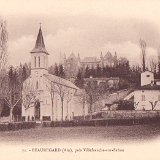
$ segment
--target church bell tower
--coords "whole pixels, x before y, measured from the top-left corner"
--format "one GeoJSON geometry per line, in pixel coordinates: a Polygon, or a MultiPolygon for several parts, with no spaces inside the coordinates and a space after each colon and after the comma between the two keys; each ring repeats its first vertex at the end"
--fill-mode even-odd
{"type": "Polygon", "coordinates": [[[48,73],[48,56],[49,54],[45,48],[45,47],[42,31],[41,27],[40,25],[39,31],[37,37],[36,43],[34,49],[30,52],[31,54],[31,75],[33,76],[37,75],[35,76],[41,76],[48,73]]]}

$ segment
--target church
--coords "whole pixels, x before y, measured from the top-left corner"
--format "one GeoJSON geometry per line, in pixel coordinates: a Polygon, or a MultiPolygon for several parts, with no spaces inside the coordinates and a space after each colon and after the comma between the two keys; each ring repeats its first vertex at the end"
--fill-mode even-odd
{"type": "Polygon", "coordinates": [[[72,119],[75,115],[79,116],[81,115],[83,111],[76,105],[75,96],[76,92],[79,88],[77,87],[71,82],[67,80],[48,73],[48,60],[49,54],[46,50],[42,32],[41,26],[40,26],[36,42],[34,49],[30,52],[31,54],[31,75],[23,82],[22,99],[23,103],[22,104],[22,116],[23,120],[28,121],[43,121],[64,120],[68,120],[72,119]]]}

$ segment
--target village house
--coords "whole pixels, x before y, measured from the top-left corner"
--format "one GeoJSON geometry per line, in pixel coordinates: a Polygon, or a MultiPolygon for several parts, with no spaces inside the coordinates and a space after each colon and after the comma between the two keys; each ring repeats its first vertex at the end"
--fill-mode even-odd
{"type": "Polygon", "coordinates": [[[35,46],[33,50],[31,52],[31,74],[28,79],[26,79],[23,85],[23,89],[22,93],[23,97],[22,114],[22,116],[25,121],[38,120],[36,121],[47,120],[68,120],[73,118],[73,116],[79,116],[85,113],[84,112],[80,107],[83,105],[78,105],[75,99],[75,94],[76,92],[79,88],[75,86],[72,82],[48,73],[48,58],[49,54],[46,49],[45,46],[43,37],[41,27],[40,27],[35,46]]]}
{"type": "Polygon", "coordinates": [[[154,78],[154,73],[153,73],[149,71],[144,71],[146,72],[141,73],[141,84],[140,88],[137,89],[124,98],[124,100],[128,100],[132,98],[134,99],[134,106],[136,110],[160,110],[160,87],[159,80],[155,79],[154,78]]]}

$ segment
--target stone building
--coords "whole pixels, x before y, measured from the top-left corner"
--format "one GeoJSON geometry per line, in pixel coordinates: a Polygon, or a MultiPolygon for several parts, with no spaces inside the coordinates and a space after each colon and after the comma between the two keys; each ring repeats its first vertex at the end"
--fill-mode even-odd
{"type": "Polygon", "coordinates": [[[76,108],[75,102],[73,97],[78,89],[73,83],[69,81],[53,75],[49,74],[47,68],[48,70],[48,58],[49,54],[46,49],[42,33],[41,27],[40,27],[35,46],[34,48],[31,52],[31,75],[25,81],[23,85],[22,97],[23,99],[22,111],[22,115],[23,119],[27,121],[34,120],[40,121],[43,120],[61,120],[72,119],[75,114],[79,115],[83,114],[78,112],[80,110],[76,108]]]}
{"type": "Polygon", "coordinates": [[[104,67],[109,66],[113,66],[117,64],[118,63],[116,51],[115,54],[116,55],[112,55],[109,51],[103,56],[102,51],[99,58],[95,57],[83,57],[85,58],[81,59],[78,53],[77,57],[74,53],[70,53],[72,54],[67,58],[66,59],[66,55],[64,55],[63,62],[64,67],[67,75],[67,77],[72,78],[76,77],[78,70],[81,68],[85,69],[87,66],[91,69],[92,68],[96,68],[97,66],[104,67]]]}

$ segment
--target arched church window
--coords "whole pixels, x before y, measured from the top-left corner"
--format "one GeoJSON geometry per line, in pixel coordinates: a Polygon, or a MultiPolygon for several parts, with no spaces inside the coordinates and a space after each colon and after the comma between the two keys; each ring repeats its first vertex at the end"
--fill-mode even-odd
{"type": "Polygon", "coordinates": [[[35,65],[35,69],[36,67],[36,57],[34,57],[35,63],[34,62],[35,65]]]}
{"type": "Polygon", "coordinates": [[[40,66],[40,55],[38,58],[39,64],[39,68],[40,66]]]}
{"type": "Polygon", "coordinates": [[[36,89],[38,89],[38,80],[36,83],[36,89]]]}

